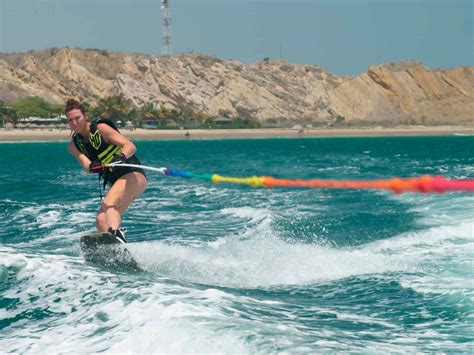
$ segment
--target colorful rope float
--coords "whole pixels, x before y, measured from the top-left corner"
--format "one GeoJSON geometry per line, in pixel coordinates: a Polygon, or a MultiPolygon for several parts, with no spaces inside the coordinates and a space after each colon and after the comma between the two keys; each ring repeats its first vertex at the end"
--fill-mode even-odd
{"type": "Polygon", "coordinates": [[[425,176],[413,178],[399,178],[368,180],[354,180],[312,179],[308,180],[298,179],[280,179],[269,176],[233,177],[222,176],[217,174],[198,174],[191,172],[174,169],[160,168],[156,168],[148,166],[131,164],[109,164],[108,166],[114,166],[135,167],[159,172],[167,176],[181,177],[191,179],[191,178],[209,181],[213,183],[225,183],[247,185],[252,187],[273,188],[277,187],[296,188],[339,189],[364,189],[389,190],[398,194],[407,192],[430,193],[442,193],[454,191],[474,192],[474,179],[450,179],[440,176],[425,176]]]}

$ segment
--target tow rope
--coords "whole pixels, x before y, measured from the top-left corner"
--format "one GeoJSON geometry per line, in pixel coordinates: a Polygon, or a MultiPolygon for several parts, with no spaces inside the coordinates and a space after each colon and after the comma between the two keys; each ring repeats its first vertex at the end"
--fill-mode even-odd
{"type": "Polygon", "coordinates": [[[159,168],[142,165],[119,163],[111,163],[106,166],[111,167],[118,166],[140,168],[146,170],[155,171],[167,176],[199,179],[209,181],[213,183],[227,183],[248,185],[252,187],[274,188],[276,187],[330,189],[364,189],[389,190],[398,194],[407,192],[430,193],[441,193],[457,191],[474,192],[474,179],[451,179],[441,176],[425,176],[409,178],[402,178],[396,177],[389,179],[363,180],[303,179],[282,179],[269,176],[229,177],[211,173],[203,174],[198,174],[188,171],[183,171],[175,169],[170,169],[163,167],[159,168]]]}

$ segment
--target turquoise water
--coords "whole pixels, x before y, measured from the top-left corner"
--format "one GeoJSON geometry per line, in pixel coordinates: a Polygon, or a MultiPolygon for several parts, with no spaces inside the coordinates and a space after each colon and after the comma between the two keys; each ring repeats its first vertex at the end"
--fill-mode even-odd
{"type": "MultiPolygon", "coordinates": [[[[0,349],[7,352],[74,352],[250,353],[335,351],[382,352],[432,351],[465,352],[473,351],[473,314],[474,195],[465,193],[437,195],[406,194],[397,196],[388,192],[296,189],[257,189],[233,185],[213,185],[204,181],[165,177],[150,171],[148,190],[132,206],[124,218],[130,250],[146,271],[139,273],[86,263],[78,250],[79,236],[93,230],[95,213],[99,205],[97,177],[83,173],[66,150],[66,143],[0,143],[0,349]]],[[[474,177],[473,137],[350,138],[136,142],[142,164],[230,176],[269,175],[286,178],[364,179],[417,176],[428,174],[459,178],[474,177]]]]}

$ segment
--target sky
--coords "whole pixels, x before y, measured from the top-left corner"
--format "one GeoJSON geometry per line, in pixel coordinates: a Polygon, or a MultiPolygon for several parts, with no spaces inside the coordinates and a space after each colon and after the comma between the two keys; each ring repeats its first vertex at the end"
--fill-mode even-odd
{"type": "MultiPolygon", "coordinates": [[[[316,64],[337,75],[357,75],[366,71],[368,67],[386,62],[397,62],[416,59],[431,68],[449,68],[460,65],[474,65],[474,0],[224,0],[169,0],[173,55],[192,51],[247,63],[255,63],[266,57],[298,64],[316,64]]],[[[162,12],[160,0],[0,0],[0,52],[18,52],[55,47],[68,47],[91,48],[159,55],[161,51],[161,32],[162,12]]]]}

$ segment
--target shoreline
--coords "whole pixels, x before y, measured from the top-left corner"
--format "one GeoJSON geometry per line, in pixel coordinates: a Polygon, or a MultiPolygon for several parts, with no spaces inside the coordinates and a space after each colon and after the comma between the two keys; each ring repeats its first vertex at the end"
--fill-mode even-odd
{"type": "MultiPolygon", "coordinates": [[[[142,129],[130,130],[122,129],[121,131],[125,136],[134,141],[147,140],[183,140],[230,139],[288,138],[311,138],[334,137],[372,137],[395,136],[440,136],[461,135],[474,136],[474,127],[458,126],[438,126],[434,127],[418,126],[411,127],[375,128],[328,128],[320,129],[314,128],[306,129],[275,128],[255,129],[223,129],[165,130],[150,130],[142,129]],[[189,136],[185,135],[189,132],[189,136]]],[[[48,141],[53,142],[64,141],[68,141],[70,136],[70,130],[28,130],[22,129],[0,130],[0,142],[29,142],[48,141]]]]}

